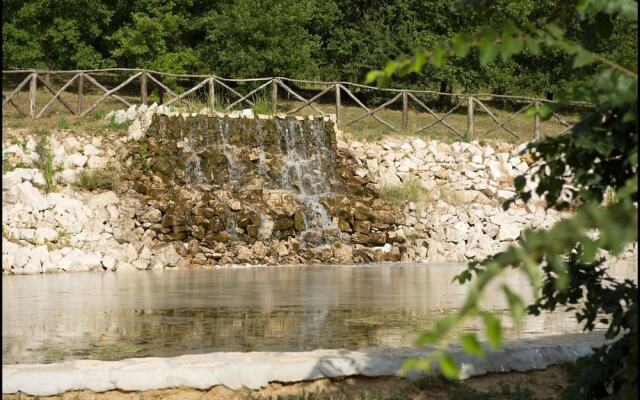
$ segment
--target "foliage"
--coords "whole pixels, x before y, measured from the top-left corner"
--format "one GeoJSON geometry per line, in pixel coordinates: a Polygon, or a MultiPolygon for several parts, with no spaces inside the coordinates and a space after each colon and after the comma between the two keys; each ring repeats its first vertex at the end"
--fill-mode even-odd
{"type": "Polygon", "coordinates": [[[70,124],[70,123],[65,117],[61,115],[58,120],[57,123],[57,128],[62,129],[69,129],[71,125],[70,124]]]}
{"type": "Polygon", "coordinates": [[[275,114],[276,110],[276,105],[273,101],[272,97],[268,95],[263,94],[256,96],[252,110],[255,115],[261,114],[262,115],[271,115],[275,114]]]}
{"type": "MultiPolygon", "coordinates": [[[[506,62],[525,53],[541,54],[543,49],[563,52],[571,57],[572,65],[582,79],[561,92],[556,102],[546,103],[534,110],[542,119],[549,119],[555,109],[572,101],[584,101],[592,104],[569,133],[555,137],[547,137],[528,145],[524,151],[532,155],[534,162],[529,172],[514,181],[517,197],[504,203],[505,209],[518,199],[527,203],[535,194],[545,199],[547,206],[561,210],[576,206],[573,216],[560,221],[548,230],[526,230],[517,244],[482,261],[474,261],[456,279],[461,283],[471,281],[466,300],[458,313],[444,317],[436,323],[435,328],[420,335],[418,345],[436,344],[470,317],[480,317],[484,320],[487,336],[493,348],[502,346],[500,320],[482,306],[481,295],[491,282],[508,268],[518,268],[526,274],[532,286],[535,302],[527,308],[521,296],[505,284],[501,286],[515,324],[519,324],[526,312],[537,315],[542,311],[565,307],[576,311],[576,317],[586,330],[593,330],[597,321],[607,326],[606,339],[611,341],[578,362],[579,370],[564,394],[564,398],[637,398],[637,286],[631,281],[619,282],[607,276],[600,253],[617,256],[628,244],[637,241],[637,73],[595,51],[610,42],[615,26],[631,26],[637,32],[637,2],[628,0],[611,1],[585,0],[579,2],[573,12],[557,12],[565,18],[565,24],[548,23],[539,28],[528,23],[519,25],[507,19],[498,31],[489,26],[478,29],[474,34],[459,33],[451,40],[439,43],[430,51],[417,51],[413,58],[402,58],[387,64],[384,71],[372,71],[367,78],[385,84],[393,75],[421,71],[428,61],[437,67],[445,65],[447,59],[465,57],[475,50],[482,64],[489,65],[498,59],[506,62]],[[563,29],[576,16],[585,26],[581,42],[574,41],[563,29]],[[532,192],[525,183],[528,179],[538,184],[532,192]]],[[[448,354],[438,353],[435,358],[446,377],[457,377],[458,367],[448,354]]],[[[467,352],[481,356],[484,352],[475,334],[461,334],[462,345],[467,352]]],[[[488,19],[492,4],[501,2],[472,1],[460,5],[469,12],[468,3],[481,3],[479,17],[488,19]]],[[[431,360],[413,360],[406,368],[431,366],[431,360]]]]}
{"type": "Polygon", "coordinates": [[[153,170],[151,164],[148,152],[148,147],[146,143],[141,143],[138,150],[139,150],[134,159],[134,164],[142,169],[143,173],[148,176],[150,176],[153,174],[153,170]]]}
{"type": "Polygon", "coordinates": [[[45,188],[46,192],[50,192],[54,190],[56,185],[55,178],[55,174],[60,170],[54,164],[54,156],[50,141],[50,133],[46,130],[40,130],[37,135],[36,152],[39,156],[37,163],[37,167],[41,170],[45,181],[45,188]]]}
{"type": "Polygon", "coordinates": [[[418,202],[428,198],[428,191],[424,188],[419,180],[415,179],[408,179],[400,185],[394,186],[383,186],[380,190],[380,198],[387,200],[398,206],[402,205],[406,201],[418,202]]]}
{"type": "MultiPolygon", "coordinates": [[[[471,32],[482,25],[488,15],[496,27],[508,20],[520,26],[534,20],[538,28],[563,16],[569,39],[581,40],[597,26],[611,33],[607,41],[595,40],[588,48],[630,69],[636,68],[637,48],[635,38],[626,22],[599,17],[578,18],[570,6],[574,3],[555,0],[498,0],[483,3],[482,14],[469,12],[465,8],[450,9],[453,0],[400,0],[389,2],[318,0],[224,0],[215,2],[142,0],[138,1],[72,0],[8,0],[3,3],[3,68],[54,68],[141,67],[175,73],[210,73],[229,78],[280,76],[314,79],[360,81],[370,69],[384,67],[384,60],[409,53],[416,47],[431,48],[443,40],[452,39],[461,26],[471,32]]],[[[490,64],[481,63],[480,50],[471,47],[468,57],[458,58],[440,67],[423,65],[423,75],[413,74],[402,77],[399,86],[447,91],[479,91],[545,95],[589,75],[589,68],[577,74],[571,68],[570,57],[560,49],[550,48],[536,54],[522,54],[490,64]]],[[[176,89],[180,82],[164,82],[176,89]]]]}
{"type": "Polygon", "coordinates": [[[114,171],[108,170],[82,170],[79,174],[76,180],[75,185],[89,191],[93,191],[97,189],[112,190],[116,187],[114,182],[115,178],[114,171]]]}

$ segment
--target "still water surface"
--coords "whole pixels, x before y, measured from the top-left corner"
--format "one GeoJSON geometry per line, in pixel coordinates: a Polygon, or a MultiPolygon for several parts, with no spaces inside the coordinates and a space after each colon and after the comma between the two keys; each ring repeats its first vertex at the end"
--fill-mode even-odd
{"type": "MultiPolygon", "coordinates": [[[[322,348],[400,347],[411,346],[418,332],[431,326],[438,317],[456,310],[464,300],[465,287],[451,281],[465,267],[460,265],[389,264],[361,266],[308,266],[235,268],[208,270],[151,271],[127,273],[78,273],[26,276],[3,276],[2,364],[25,363],[43,363],[74,359],[114,360],[131,357],[167,356],[218,351],[298,351],[322,348]]],[[[519,330],[514,329],[507,317],[503,318],[506,339],[530,338],[581,331],[571,313],[558,312],[527,319],[519,330]]],[[[491,290],[485,301],[494,311],[506,313],[506,305],[499,290],[491,290]]],[[[635,279],[637,266],[627,264],[612,267],[611,274],[619,278],[635,279]]],[[[511,273],[507,278],[512,287],[524,295],[531,294],[527,279],[511,273]]],[[[471,320],[466,329],[475,330],[479,323],[471,320]]]]}

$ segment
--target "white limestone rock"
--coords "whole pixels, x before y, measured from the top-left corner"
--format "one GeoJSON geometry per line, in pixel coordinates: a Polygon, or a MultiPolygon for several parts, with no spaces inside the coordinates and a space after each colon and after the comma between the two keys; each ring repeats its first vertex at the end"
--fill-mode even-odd
{"type": "Polygon", "coordinates": [[[505,224],[501,225],[496,238],[500,241],[512,241],[518,239],[523,228],[522,224],[516,223],[509,224],[505,224]]]}
{"type": "Polygon", "coordinates": [[[48,202],[41,194],[28,180],[17,185],[17,201],[26,205],[37,211],[45,210],[48,206],[48,202]]]}
{"type": "Polygon", "coordinates": [[[72,167],[76,167],[80,168],[84,166],[88,160],[88,157],[79,153],[74,153],[70,155],[69,155],[67,159],[68,161],[68,165],[72,167]]]}

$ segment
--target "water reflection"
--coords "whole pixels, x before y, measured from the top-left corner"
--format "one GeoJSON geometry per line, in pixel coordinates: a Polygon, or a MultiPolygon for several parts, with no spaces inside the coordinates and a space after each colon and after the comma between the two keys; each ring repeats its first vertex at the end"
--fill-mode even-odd
{"type": "MultiPolygon", "coordinates": [[[[374,346],[398,347],[411,345],[418,331],[431,326],[439,316],[455,310],[464,299],[465,287],[450,282],[464,267],[457,265],[406,265],[281,267],[187,271],[153,271],[133,273],[86,273],[3,277],[3,364],[45,362],[84,358],[114,360],[128,357],[163,356],[216,351],[294,351],[318,348],[354,348],[374,346]]],[[[550,334],[581,331],[570,313],[556,313],[526,319],[522,328],[515,331],[507,318],[503,318],[506,339],[529,338],[550,334]]],[[[489,292],[486,302],[495,311],[504,312],[506,305],[499,290],[489,292]]],[[[529,287],[524,276],[512,274],[506,278],[515,289],[526,296],[529,287]]],[[[615,277],[634,279],[638,267],[627,265],[612,268],[615,277]]],[[[472,330],[479,326],[479,321],[471,321],[466,328],[472,330]]]]}

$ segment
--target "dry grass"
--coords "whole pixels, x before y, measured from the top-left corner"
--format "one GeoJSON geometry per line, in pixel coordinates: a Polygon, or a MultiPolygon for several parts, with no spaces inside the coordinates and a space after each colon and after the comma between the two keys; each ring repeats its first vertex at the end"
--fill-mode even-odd
{"type": "Polygon", "coordinates": [[[402,206],[405,202],[410,201],[418,203],[429,202],[433,200],[428,190],[426,190],[418,179],[414,178],[407,180],[400,185],[392,185],[382,186],[380,190],[380,197],[385,200],[389,201],[397,207],[402,206]]]}

